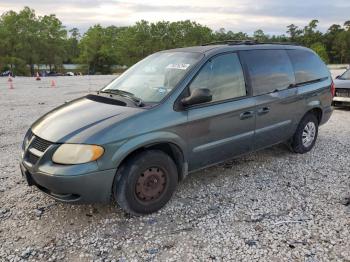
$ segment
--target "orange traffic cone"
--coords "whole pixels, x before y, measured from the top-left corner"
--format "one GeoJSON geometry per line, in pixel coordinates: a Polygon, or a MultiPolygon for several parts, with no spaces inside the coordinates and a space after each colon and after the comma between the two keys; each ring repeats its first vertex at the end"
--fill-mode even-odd
{"type": "Polygon", "coordinates": [[[37,71],[36,78],[37,82],[39,80],[41,80],[39,73],[37,71]]]}
{"type": "Polygon", "coordinates": [[[56,87],[56,83],[55,80],[52,80],[51,83],[51,87],[54,88],[56,87]]]}

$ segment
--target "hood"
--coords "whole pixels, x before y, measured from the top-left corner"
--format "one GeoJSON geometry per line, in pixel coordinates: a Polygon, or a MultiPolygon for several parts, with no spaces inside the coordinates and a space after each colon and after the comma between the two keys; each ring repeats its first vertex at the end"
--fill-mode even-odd
{"type": "Polygon", "coordinates": [[[56,143],[83,143],[98,132],[107,127],[135,114],[142,112],[145,109],[115,105],[114,100],[108,99],[107,104],[105,99],[93,99],[89,96],[87,96],[67,103],[55,109],[38,119],[31,127],[33,133],[38,136],[48,141],[56,143]]]}
{"type": "Polygon", "coordinates": [[[349,88],[350,90],[350,80],[346,80],[336,79],[335,81],[334,79],[335,88],[349,88]]]}

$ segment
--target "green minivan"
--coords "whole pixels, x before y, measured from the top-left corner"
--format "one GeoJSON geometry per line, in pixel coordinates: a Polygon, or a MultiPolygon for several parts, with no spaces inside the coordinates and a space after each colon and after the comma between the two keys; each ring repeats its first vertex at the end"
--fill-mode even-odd
{"type": "Polygon", "coordinates": [[[20,168],[29,185],[33,185],[48,195],[60,201],[74,203],[109,202],[113,197],[121,208],[127,212],[136,215],[151,213],[160,209],[168,202],[176,189],[177,184],[190,173],[241,155],[287,141],[295,153],[306,153],[314,147],[318,133],[318,127],[328,121],[332,112],[331,104],[334,93],[334,85],[328,69],[318,56],[310,49],[290,44],[271,44],[246,41],[225,42],[158,52],[147,57],[133,66],[101,90],[65,104],[44,115],[33,124],[25,135],[20,168]]]}

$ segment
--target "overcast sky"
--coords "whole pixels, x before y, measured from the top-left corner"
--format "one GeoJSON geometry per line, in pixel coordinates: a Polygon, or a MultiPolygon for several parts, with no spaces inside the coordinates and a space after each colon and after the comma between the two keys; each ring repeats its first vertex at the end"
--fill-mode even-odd
{"type": "Polygon", "coordinates": [[[55,1],[41,0],[24,1],[20,0],[0,0],[0,13],[10,10],[20,11],[25,5],[35,9],[38,15],[42,15],[54,13],[68,29],[76,27],[84,31],[91,25],[99,23],[103,25],[130,25],[142,19],[154,22],[163,20],[176,21],[189,19],[208,26],[215,30],[223,27],[228,30],[248,32],[250,34],[257,29],[263,29],[266,33],[273,34],[285,33],[287,25],[293,23],[302,27],[314,18],[320,21],[319,27],[321,31],[325,31],[330,25],[336,23],[341,24],[350,19],[350,0],[213,0],[126,0],[122,1],[114,0],[101,1],[97,0],[59,0],[55,1]]]}

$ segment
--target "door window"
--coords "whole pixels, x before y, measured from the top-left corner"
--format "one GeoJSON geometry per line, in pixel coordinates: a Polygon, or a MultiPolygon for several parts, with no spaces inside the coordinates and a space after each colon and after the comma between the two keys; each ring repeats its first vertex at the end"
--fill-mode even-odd
{"type": "Polygon", "coordinates": [[[244,77],[241,65],[238,56],[234,53],[230,53],[217,56],[209,60],[204,66],[189,87],[191,93],[195,88],[206,88],[210,90],[213,98],[212,102],[245,96],[246,94],[246,90],[244,77]]]}
{"type": "Polygon", "coordinates": [[[285,50],[254,50],[250,51],[243,51],[242,54],[247,65],[252,84],[253,91],[253,95],[258,95],[265,94],[280,90],[286,89],[292,85],[295,81],[294,75],[293,68],[290,61],[288,56],[285,50]]]}

